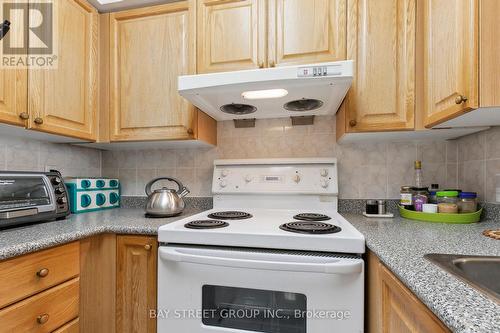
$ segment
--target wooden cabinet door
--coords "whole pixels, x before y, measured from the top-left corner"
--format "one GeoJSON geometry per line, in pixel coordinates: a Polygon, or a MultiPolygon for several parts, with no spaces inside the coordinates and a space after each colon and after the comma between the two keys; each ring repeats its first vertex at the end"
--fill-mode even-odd
{"type": "Polygon", "coordinates": [[[380,271],[379,270],[381,284],[382,310],[381,327],[383,333],[441,333],[450,332],[432,312],[423,304],[386,268],[382,265],[379,265],[380,271]]]}
{"type": "Polygon", "coordinates": [[[424,95],[424,126],[430,127],[464,113],[478,106],[478,0],[422,0],[423,29],[424,95]]]}
{"type": "Polygon", "coordinates": [[[282,65],[287,65],[333,61],[346,59],[346,0],[269,0],[269,58],[268,65],[272,67],[282,65]]]}
{"type": "Polygon", "coordinates": [[[197,40],[198,44],[197,63],[197,72],[202,73],[261,68],[266,66],[266,15],[265,0],[198,0],[198,11],[197,40]]]}
{"type": "Polygon", "coordinates": [[[27,117],[29,117],[27,106],[27,70],[5,69],[0,69],[0,122],[10,124],[12,125],[25,126],[27,117]]]}
{"type": "Polygon", "coordinates": [[[95,137],[95,128],[97,116],[97,60],[98,13],[87,1],[83,0],[54,1],[54,10],[57,11],[56,18],[58,28],[53,38],[57,38],[58,51],[57,56],[57,69],[43,69],[29,70],[29,96],[30,128],[41,131],[93,141],[95,137]]]}
{"type": "Polygon", "coordinates": [[[348,0],[348,17],[347,34],[348,38],[347,59],[355,60],[355,71],[354,80],[347,97],[346,114],[346,132],[355,132],[386,131],[397,130],[410,130],[414,128],[415,103],[415,70],[416,62],[415,54],[416,32],[416,0],[382,0],[378,1],[364,0],[348,0]]]}
{"type": "Polygon", "coordinates": [[[194,26],[194,13],[187,0],[176,3],[114,13],[110,15],[111,82],[110,87],[111,104],[110,117],[110,141],[134,141],[180,139],[189,139],[193,132],[192,125],[194,107],[178,94],[177,87],[178,75],[195,74],[194,26]]]}
{"type": "Polygon", "coordinates": [[[157,242],[155,237],[139,236],[117,236],[117,260],[116,283],[117,292],[116,296],[116,332],[126,333],[129,332],[138,332],[151,333],[156,332],[156,319],[149,316],[150,310],[156,309],[157,251],[157,242]]]}

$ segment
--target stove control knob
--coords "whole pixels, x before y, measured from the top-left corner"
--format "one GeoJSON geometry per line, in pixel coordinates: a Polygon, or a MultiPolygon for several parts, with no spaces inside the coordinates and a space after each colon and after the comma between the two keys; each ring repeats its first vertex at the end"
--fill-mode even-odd
{"type": "Polygon", "coordinates": [[[320,175],[323,177],[327,177],[329,173],[328,170],[329,169],[323,169],[320,171],[320,175]]]}
{"type": "Polygon", "coordinates": [[[223,177],[227,177],[229,173],[228,170],[223,169],[222,171],[221,169],[221,176],[223,177]]]}
{"type": "Polygon", "coordinates": [[[299,174],[295,174],[292,179],[294,179],[292,180],[296,183],[299,183],[301,180],[301,178],[299,174]]]}
{"type": "Polygon", "coordinates": [[[221,180],[219,184],[221,188],[225,188],[227,186],[227,182],[225,180],[221,180]]]}
{"type": "Polygon", "coordinates": [[[254,178],[250,175],[246,175],[245,177],[245,181],[246,183],[250,183],[253,179],[254,178]]]}
{"type": "Polygon", "coordinates": [[[326,188],[328,188],[329,184],[330,183],[326,180],[321,180],[320,185],[321,183],[321,187],[326,188]]]}

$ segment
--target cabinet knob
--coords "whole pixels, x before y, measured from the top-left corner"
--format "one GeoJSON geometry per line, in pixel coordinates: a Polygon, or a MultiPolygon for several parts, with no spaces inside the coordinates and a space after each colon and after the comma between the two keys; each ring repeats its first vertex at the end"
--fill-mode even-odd
{"type": "Polygon", "coordinates": [[[43,268],[38,271],[37,272],[36,274],[37,276],[42,278],[47,276],[49,273],[49,269],[45,268],[43,268]]]}
{"type": "Polygon", "coordinates": [[[34,123],[38,125],[42,125],[43,123],[43,119],[39,117],[38,117],[34,119],[34,123]]]}
{"type": "Polygon", "coordinates": [[[187,131],[187,132],[189,135],[193,135],[194,133],[193,129],[189,128],[187,131]]]}
{"type": "Polygon", "coordinates": [[[274,60],[272,60],[269,62],[269,66],[272,67],[276,67],[276,64],[274,60]]]}
{"type": "Polygon", "coordinates": [[[264,62],[259,62],[258,64],[259,68],[264,68],[264,62]]]}
{"type": "Polygon", "coordinates": [[[460,95],[455,98],[455,102],[456,104],[460,104],[464,103],[469,99],[466,96],[460,95]]]}
{"type": "Polygon", "coordinates": [[[151,250],[152,246],[150,244],[146,244],[145,246],[144,244],[144,249],[147,251],[151,250]]]}
{"type": "Polygon", "coordinates": [[[20,119],[24,120],[28,120],[29,118],[29,114],[27,112],[23,112],[19,114],[20,119]]]}
{"type": "Polygon", "coordinates": [[[48,322],[49,318],[49,314],[46,313],[38,316],[37,317],[37,323],[42,325],[48,322]]]}
{"type": "Polygon", "coordinates": [[[355,127],[357,125],[357,121],[355,120],[350,120],[349,123],[350,127],[355,127]]]}

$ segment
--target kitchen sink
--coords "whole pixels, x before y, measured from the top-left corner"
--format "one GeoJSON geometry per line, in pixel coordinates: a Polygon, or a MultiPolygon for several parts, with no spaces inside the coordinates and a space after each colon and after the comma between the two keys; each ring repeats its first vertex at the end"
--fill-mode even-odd
{"type": "Polygon", "coordinates": [[[463,255],[441,254],[427,254],[423,257],[432,262],[448,272],[456,276],[480,291],[493,298],[496,302],[500,303],[500,256],[473,256],[463,255]]]}

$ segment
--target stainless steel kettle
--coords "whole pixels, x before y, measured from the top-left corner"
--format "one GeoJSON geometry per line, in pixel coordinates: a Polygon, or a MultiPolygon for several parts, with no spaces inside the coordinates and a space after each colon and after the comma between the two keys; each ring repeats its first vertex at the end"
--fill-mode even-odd
{"type": "Polygon", "coordinates": [[[180,181],[174,178],[166,177],[162,177],[151,180],[146,186],[145,191],[148,197],[147,203],[145,208],[147,216],[158,217],[166,217],[178,215],[184,210],[185,206],[183,198],[186,195],[190,192],[188,188],[183,185],[180,181]],[[174,182],[178,185],[178,191],[164,187],[152,191],[151,188],[153,184],[160,180],[168,180],[174,182]]]}

